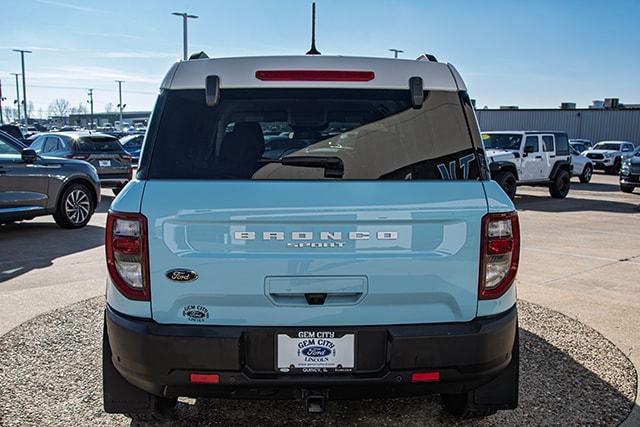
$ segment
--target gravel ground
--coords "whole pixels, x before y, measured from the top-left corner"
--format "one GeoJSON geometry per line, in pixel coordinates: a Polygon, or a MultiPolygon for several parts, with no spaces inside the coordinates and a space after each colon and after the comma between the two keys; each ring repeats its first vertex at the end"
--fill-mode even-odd
{"type": "MultiPolygon", "coordinates": [[[[631,363],[617,348],[597,332],[574,320],[545,308],[519,301],[521,356],[520,407],[514,411],[504,411],[480,421],[461,422],[451,418],[441,410],[437,396],[403,399],[346,401],[331,401],[326,415],[319,417],[306,415],[300,402],[202,400],[180,404],[179,411],[185,425],[337,425],[342,424],[387,425],[617,425],[626,418],[632,408],[636,387],[636,373],[631,363]]],[[[97,425],[120,426],[130,424],[124,416],[107,415],[102,410],[100,364],[103,298],[95,298],[39,317],[0,337],[0,425],[97,425]]]]}

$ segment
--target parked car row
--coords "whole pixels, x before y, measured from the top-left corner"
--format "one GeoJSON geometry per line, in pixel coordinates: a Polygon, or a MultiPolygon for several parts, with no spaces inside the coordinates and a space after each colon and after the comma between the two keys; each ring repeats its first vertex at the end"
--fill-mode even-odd
{"type": "Polygon", "coordinates": [[[497,132],[486,132],[482,134],[492,176],[512,200],[516,193],[516,188],[521,185],[548,186],[552,197],[563,198],[568,194],[570,185],[569,180],[571,176],[579,178],[580,182],[587,183],[591,181],[594,169],[601,169],[608,173],[615,174],[626,172],[621,183],[622,191],[632,192],[634,187],[633,173],[640,147],[636,148],[631,141],[601,141],[594,145],[588,139],[571,139],[567,141],[566,132],[515,131],[501,131],[497,132]]]}

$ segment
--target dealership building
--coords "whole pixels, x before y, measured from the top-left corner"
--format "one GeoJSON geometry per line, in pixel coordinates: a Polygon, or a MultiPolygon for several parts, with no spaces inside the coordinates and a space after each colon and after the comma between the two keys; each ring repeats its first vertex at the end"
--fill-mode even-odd
{"type": "Polygon", "coordinates": [[[595,142],[605,140],[625,140],[640,145],[640,105],[619,105],[616,100],[607,100],[607,103],[594,100],[594,105],[589,108],[575,108],[575,104],[564,103],[560,109],[521,109],[511,106],[498,109],[480,109],[476,110],[480,128],[484,131],[515,130],[538,130],[561,131],[567,132],[569,138],[584,138],[595,142]]]}

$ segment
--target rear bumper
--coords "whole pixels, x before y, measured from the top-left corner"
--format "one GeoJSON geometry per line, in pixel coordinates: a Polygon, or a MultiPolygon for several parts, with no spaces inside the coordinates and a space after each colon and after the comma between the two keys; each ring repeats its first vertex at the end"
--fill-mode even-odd
{"type": "Polygon", "coordinates": [[[120,174],[100,174],[99,177],[100,181],[100,185],[104,188],[112,188],[121,187],[125,185],[131,178],[131,173],[122,173],[120,174]]]}
{"type": "Polygon", "coordinates": [[[106,307],[106,328],[114,366],[128,382],[150,393],[160,396],[263,398],[296,398],[304,390],[324,390],[334,398],[413,395],[429,393],[460,393],[472,390],[493,379],[509,364],[517,330],[517,312],[515,306],[506,312],[492,317],[478,318],[468,323],[348,327],[304,328],[310,330],[350,331],[356,333],[355,370],[347,374],[320,375],[316,374],[298,375],[282,374],[275,370],[275,333],[299,330],[292,328],[162,325],[149,320],[130,317],[106,307]],[[441,380],[427,383],[411,383],[411,374],[417,371],[439,371],[441,380]],[[220,379],[218,384],[190,384],[189,373],[216,373],[220,379]]]}

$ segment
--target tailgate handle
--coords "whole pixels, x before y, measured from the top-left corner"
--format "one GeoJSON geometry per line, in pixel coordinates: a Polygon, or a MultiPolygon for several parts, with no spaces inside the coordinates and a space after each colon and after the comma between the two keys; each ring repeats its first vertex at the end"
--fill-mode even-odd
{"type": "Polygon", "coordinates": [[[265,282],[265,294],[275,305],[298,306],[354,305],[359,303],[367,293],[367,278],[363,276],[288,276],[280,277],[266,277],[265,282]]]}

